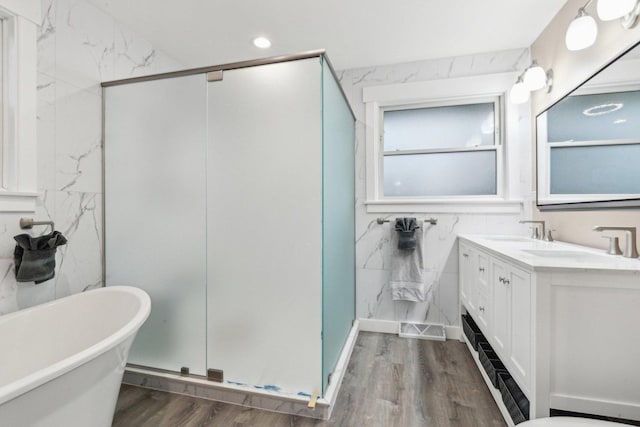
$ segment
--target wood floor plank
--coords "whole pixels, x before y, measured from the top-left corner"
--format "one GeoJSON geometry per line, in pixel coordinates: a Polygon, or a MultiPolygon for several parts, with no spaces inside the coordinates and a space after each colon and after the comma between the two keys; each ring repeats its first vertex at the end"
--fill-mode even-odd
{"type": "Polygon", "coordinates": [[[114,418],[113,427],[208,427],[212,426],[253,427],[307,427],[350,426],[397,427],[502,427],[506,425],[475,364],[464,344],[456,341],[441,342],[401,338],[394,335],[361,332],[356,342],[331,419],[323,421],[277,413],[124,385],[121,389],[114,418]]]}

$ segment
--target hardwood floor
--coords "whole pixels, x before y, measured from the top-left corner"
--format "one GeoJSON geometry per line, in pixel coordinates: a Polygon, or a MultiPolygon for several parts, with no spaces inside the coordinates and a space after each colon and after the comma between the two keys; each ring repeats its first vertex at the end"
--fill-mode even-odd
{"type": "Polygon", "coordinates": [[[124,385],[120,392],[113,427],[145,427],[266,426],[270,427],[289,426],[311,426],[450,427],[497,427],[506,425],[465,345],[456,341],[441,342],[401,338],[394,335],[360,332],[331,419],[324,421],[292,416],[124,385]]]}

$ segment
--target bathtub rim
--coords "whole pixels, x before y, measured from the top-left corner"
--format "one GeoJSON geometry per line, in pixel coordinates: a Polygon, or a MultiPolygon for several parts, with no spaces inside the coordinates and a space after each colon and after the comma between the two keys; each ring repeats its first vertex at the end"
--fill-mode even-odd
{"type": "Polygon", "coordinates": [[[10,401],[54,379],[63,375],[113,349],[136,333],[149,316],[151,307],[151,303],[149,295],[141,289],[130,286],[109,286],[83,292],[7,314],[0,317],[0,323],[8,322],[15,318],[29,315],[32,311],[59,304],[70,299],[80,299],[88,293],[127,293],[135,296],[141,304],[134,316],[128,320],[125,325],[106,338],[82,350],[47,367],[36,371],[8,384],[0,387],[0,405],[10,401]]]}

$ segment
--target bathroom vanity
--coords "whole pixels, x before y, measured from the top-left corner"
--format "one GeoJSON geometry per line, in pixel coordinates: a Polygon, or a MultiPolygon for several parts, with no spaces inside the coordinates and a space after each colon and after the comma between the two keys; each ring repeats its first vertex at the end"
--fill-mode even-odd
{"type": "MultiPolygon", "coordinates": [[[[529,401],[529,419],[548,417],[550,409],[555,409],[627,419],[640,420],[640,260],[608,255],[603,251],[559,242],[548,242],[517,236],[459,236],[460,282],[461,313],[471,317],[519,388],[529,401]]],[[[498,391],[483,370],[473,343],[463,334],[462,339],[466,342],[507,422],[514,425],[498,391]]]]}

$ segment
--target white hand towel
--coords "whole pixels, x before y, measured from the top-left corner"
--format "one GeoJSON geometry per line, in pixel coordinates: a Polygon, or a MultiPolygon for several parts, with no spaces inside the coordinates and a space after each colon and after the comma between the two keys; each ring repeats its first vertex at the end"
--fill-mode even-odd
{"type": "Polygon", "coordinates": [[[423,258],[422,229],[416,230],[416,247],[412,250],[404,250],[398,249],[398,233],[392,229],[391,244],[392,249],[391,260],[391,280],[390,284],[393,300],[401,300],[418,302],[422,302],[426,300],[427,296],[423,258]]]}

